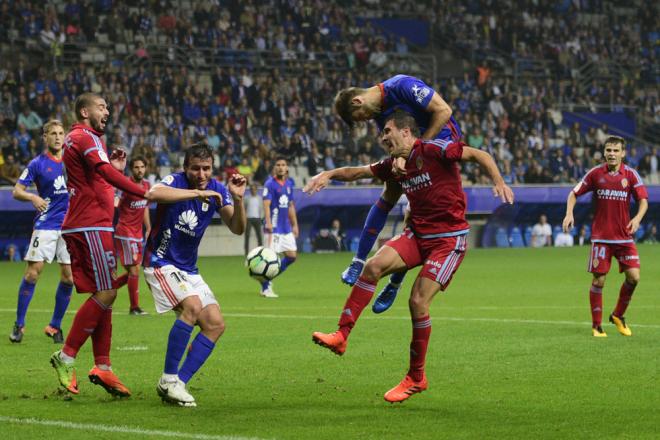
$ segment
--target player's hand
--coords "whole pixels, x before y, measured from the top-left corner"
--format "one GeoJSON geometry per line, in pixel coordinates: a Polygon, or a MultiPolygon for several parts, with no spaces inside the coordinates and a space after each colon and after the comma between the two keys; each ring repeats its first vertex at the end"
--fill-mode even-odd
{"type": "Polygon", "coordinates": [[[320,191],[328,185],[330,179],[327,176],[327,172],[321,172],[310,179],[308,183],[304,187],[302,191],[310,195],[320,191]]]}
{"type": "Polygon", "coordinates": [[[127,155],[126,151],[120,148],[116,148],[111,154],[109,158],[110,162],[114,168],[121,172],[123,172],[126,166],[127,160],[127,155]]]}
{"type": "Polygon", "coordinates": [[[239,174],[233,174],[228,180],[228,189],[232,197],[240,198],[242,199],[244,195],[247,185],[247,179],[243,175],[239,174]]]}
{"type": "Polygon", "coordinates": [[[632,219],[631,219],[626,228],[628,232],[628,233],[632,234],[636,233],[640,226],[640,220],[634,218],[632,219]]]}
{"type": "Polygon", "coordinates": [[[405,158],[401,157],[394,157],[392,163],[392,173],[396,176],[402,176],[406,174],[406,162],[405,158]]]}
{"type": "Polygon", "coordinates": [[[514,194],[511,188],[503,182],[495,185],[492,190],[494,197],[499,197],[503,203],[513,204],[514,200],[514,194]]]}
{"type": "Polygon", "coordinates": [[[209,203],[212,199],[215,199],[218,206],[222,206],[223,198],[222,200],[222,195],[214,191],[210,190],[197,190],[198,192],[198,199],[203,202],[209,203]]]}
{"type": "Polygon", "coordinates": [[[35,194],[33,198],[32,199],[32,203],[34,207],[37,211],[42,212],[46,211],[48,207],[48,202],[39,196],[35,194]]]}
{"type": "Polygon", "coordinates": [[[562,226],[563,232],[568,232],[573,228],[574,224],[574,219],[572,214],[567,214],[564,219],[562,223],[562,226]]]}
{"type": "Polygon", "coordinates": [[[264,230],[265,232],[271,234],[273,229],[272,224],[270,221],[266,221],[264,225],[264,230]]]}

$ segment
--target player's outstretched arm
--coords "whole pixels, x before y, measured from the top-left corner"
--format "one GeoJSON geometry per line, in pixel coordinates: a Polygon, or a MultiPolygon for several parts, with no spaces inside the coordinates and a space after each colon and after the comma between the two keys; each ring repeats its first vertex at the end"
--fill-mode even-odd
{"type": "Polygon", "coordinates": [[[575,193],[571,190],[568,196],[567,200],[566,209],[566,213],[562,223],[562,228],[564,232],[569,232],[573,228],[574,224],[574,219],[573,212],[577,199],[575,193]]]}
{"type": "Polygon", "coordinates": [[[461,160],[476,162],[483,168],[492,180],[494,185],[493,190],[494,197],[500,197],[502,202],[512,204],[514,201],[514,194],[510,187],[505,183],[500,173],[494,160],[490,154],[472,147],[464,146],[461,160]]]}
{"type": "Polygon", "coordinates": [[[310,195],[320,191],[329,184],[330,180],[347,181],[353,181],[365,178],[375,177],[370,166],[366,165],[367,166],[353,167],[344,167],[321,172],[310,179],[303,189],[304,192],[310,195]]]}
{"type": "Polygon", "coordinates": [[[630,234],[634,234],[639,228],[641,222],[648,209],[648,199],[640,199],[638,203],[639,206],[637,214],[631,219],[627,226],[627,229],[630,234]]]}
{"type": "Polygon", "coordinates": [[[147,192],[146,197],[148,201],[167,204],[196,199],[203,199],[207,200],[211,198],[216,198],[221,201],[221,195],[213,191],[206,190],[173,188],[169,186],[160,183],[155,185],[147,192]]]}
{"type": "Polygon", "coordinates": [[[48,203],[42,198],[39,195],[28,192],[26,186],[20,183],[16,183],[12,192],[13,198],[20,201],[28,201],[32,203],[35,209],[36,209],[40,212],[44,212],[48,207],[48,203]]]}
{"type": "Polygon", "coordinates": [[[247,185],[247,181],[245,177],[239,174],[234,174],[229,181],[227,187],[234,201],[234,205],[226,205],[221,208],[219,212],[223,222],[227,225],[231,232],[237,235],[242,235],[245,231],[247,222],[247,218],[243,201],[244,194],[247,185]]]}

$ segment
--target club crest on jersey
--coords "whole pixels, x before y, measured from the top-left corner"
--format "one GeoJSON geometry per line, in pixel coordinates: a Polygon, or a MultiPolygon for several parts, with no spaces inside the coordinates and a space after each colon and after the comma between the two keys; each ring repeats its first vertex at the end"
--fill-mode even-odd
{"type": "Polygon", "coordinates": [[[626,178],[624,178],[621,180],[621,184],[623,188],[626,188],[628,186],[628,182],[626,178]]]}
{"type": "Polygon", "coordinates": [[[203,202],[201,206],[201,208],[203,212],[207,212],[209,207],[208,203],[204,202],[203,202]]]}
{"type": "Polygon", "coordinates": [[[596,257],[593,261],[593,268],[597,268],[599,264],[599,261],[596,257]]]}
{"type": "Polygon", "coordinates": [[[418,170],[421,170],[423,167],[423,160],[421,156],[418,156],[416,160],[416,166],[418,170]]]}

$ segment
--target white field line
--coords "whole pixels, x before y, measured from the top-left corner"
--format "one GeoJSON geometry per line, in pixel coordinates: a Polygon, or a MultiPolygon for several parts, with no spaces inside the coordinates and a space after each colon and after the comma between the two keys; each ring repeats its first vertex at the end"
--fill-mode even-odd
{"type": "MultiPolygon", "coordinates": [[[[525,319],[494,318],[478,317],[456,317],[432,315],[432,319],[438,321],[467,322],[482,322],[524,324],[543,325],[591,326],[591,323],[586,320],[582,321],[547,320],[525,319]]],[[[337,319],[337,315],[304,315],[248,313],[224,313],[224,317],[245,318],[286,319],[303,319],[310,320],[337,319]]],[[[379,316],[362,315],[360,319],[373,320],[403,320],[407,321],[411,319],[406,316],[379,315],[379,316]]],[[[631,323],[631,327],[652,328],[660,328],[660,324],[653,324],[631,323]]],[[[52,311],[36,309],[29,311],[35,313],[52,313],[52,311]]],[[[0,309],[0,313],[6,313],[10,312],[15,313],[15,309],[0,309]]],[[[507,309],[503,307],[502,310],[507,309]]]]}
{"type": "Polygon", "coordinates": [[[204,440],[264,440],[256,437],[197,434],[173,431],[157,430],[152,430],[119,425],[84,424],[57,420],[49,420],[33,418],[20,418],[0,416],[0,423],[8,424],[45,426],[62,428],[74,430],[104,432],[108,432],[122,434],[134,434],[155,437],[165,437],[181,439],[204,440]]]}

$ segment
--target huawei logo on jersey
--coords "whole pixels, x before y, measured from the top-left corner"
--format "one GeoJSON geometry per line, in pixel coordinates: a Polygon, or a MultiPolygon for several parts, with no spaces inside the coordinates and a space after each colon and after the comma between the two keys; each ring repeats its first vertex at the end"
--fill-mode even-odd
{"type": "Polygon", "coordinates": [[[283,195],[280,196],[278,202],[280,208],[287,208],[288,206],[289,200],[287,196],[283,194],[283,195]]]}
{"type": "Polygon", "coordinates": [[[178,220],[178,224],[175,225],[175,229],[185,233],[194,237],[197,235],[194,230],[198,224],[198,220],[197,216],[193,210],[186,210],[180,214],[178,220]]]}
{"type": "Polygon", "coordinates": [[[62,194],[67,192],[65,179],[63,175],[60,175],[55,179],[53,183],[55,191],[55,194],[62,194]]]}

